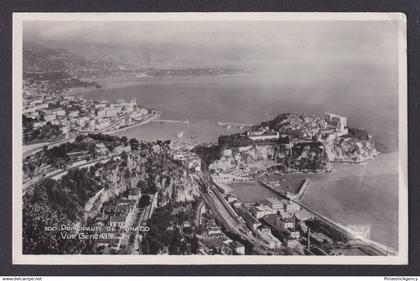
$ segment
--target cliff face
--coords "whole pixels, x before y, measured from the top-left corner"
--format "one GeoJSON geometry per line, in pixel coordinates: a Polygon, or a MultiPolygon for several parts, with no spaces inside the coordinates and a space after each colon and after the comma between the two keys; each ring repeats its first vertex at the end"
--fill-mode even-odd
{"type": "Polygon", "coordinates": [[[241,164],[245,165],[251,163],[255,161],[276,159],[277,151],[275,146],[269,145],[253,145],[249,146],[245,146],[231,149],[222,149],[220,159],[212,163],[210,167],[216,170],[220,169],[223,170],[232,168],[237,167],[241,164]]]}
{"type": "MultiPolygon", "coordinates": [[[[143,193],[158,193],[158,206],[163,206],[170,202],[192,201],[199,196],[199,188],[197,183],[190,172],[184,167],[169,157],[162,158],[163,165],[159,166],[152,158],[144,158],[137,154],[129,154],[126,158],[115,162],[111,162],[95,171],[95,176],[100,177],[104,187],[88,200],[84,207],[85,213],[85,217],[95,217],[101,209],[102,205],[112,199],[117,197],[126,191],[131,188],[140,187],[143,193]]],[[[159,153],[154,156],[159,158],[159,153]]]]}
{"type": "Polygon", "coordinates": [[[327,150],[328,156],[330,161],[335,162],[362,162],[370,159],[378,154],[373,141],[372,137],[365,139],[359,139],[352,136],[345,136],[339,138],[333,139],[329,139],[325,142],[325,146],[327,150]]]}
{"type": "Polygon", "coordinates": [[[120,156],[105,163],[98,163],[88,168],[71,170],[59,180],[46,179],[39,182],[34,186],[28,189],[23,198],[24,209],[23,216],[24,225],[23,236],[24,252],[29,254],[40,253],[79,253],[84,249],[92,248],[81,240],[76,241],[63,239],[57,231],[46,231],[45,227],[55,227],[63,224],[68,226],[89,224],[89,219],[93,218],[98,215],[104,204],[120,196],[131,188],[140,188],[142,194],[158,194],[158,205],[163,206],[169,203],[194,200],[199,194],[199,188],[194,176],[182,163],[175,160],[167,144],[161,144],[141,143],[141,149],[120,156]]]}
{"type": "Polygon", "coordinates": [[[276,155],[276,150],[274,146],[266,145],[262,145],[264,146],[254,146],[249,149],[240,152],[240,154],[242,158],[245,162],[249,162],[261,160],[266,160],[273,159],[276,155]]]}
{"type": "Polygon", "coordinates": [[[243,147],[239,147],[234,149],[223,149],[221,153],[222,157],[211,165],[210,168],[217,170],[224,170],[237,167],[241,165],[245,165],[257,161],[269,160],[275,162],[283,172],[306,171],[325,171],[329,170],[329,164],[327,155],[323,144],[319,142],[303,142],[301,143],[296,143],[292,145],[276,144],[255,145],[243,147]]]}
{"type": "Polygon", "coordinates": [[[293,172],[297,171],[310,172],[331,171],[330,162],[360,162],[365,161],[377,155],[373,138],[367,131],[348,127],[346,117],[328,113],[325,118],[304,114],[300,115],[287,113],[279,115],[272,120],[263,122],[245,133],[229,135],[219,137],[218,145],[220,149],[220,159],[215,161],[209,168],[217,170],[224,170],[238,167],[243,164],[261,160],[272,160],[279,163],[278,168],[284,172],[293,172]],[[255,137],[249,137],[250,133],[255,137]]]}
{"type": "Polygon", "coordinates": [[[184,173],[182,176],[177,179],[163,178],[157,178],[156,186],[158,187],[158,206],[162,207],[171,202],[183,202],[192,201],[199,196],[199,189],[197,184],[194,178],[188,173],[184,173]]]}
{"type": "Polygon", "coordinates": [[[231,148],[222,148],[220,159],[212,163],[210,168],[216,170],[222,170],[231,169],[257,161],[264,160],[271,160],[277,162],[280,168],[284,172],[294,172],[298,171],[311,172],[317,172],[330,171],[331,167],[330,162],[363,162],[377,155],[373,138],[364,131],[355,129],[349,129],[349,134],[342,136],[332,136],[320,141],[310,141],[294,142],[289,145],[279,144],[256,144],[231,148]]]}

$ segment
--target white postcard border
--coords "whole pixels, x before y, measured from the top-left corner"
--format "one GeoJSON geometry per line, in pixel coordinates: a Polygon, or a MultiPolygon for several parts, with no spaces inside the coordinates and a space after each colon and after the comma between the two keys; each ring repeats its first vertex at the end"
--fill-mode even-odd
{"type": "Polygon", "coordinates": [[[241,12],[235,13],[227,12],[217,13],[13,13],[13,131],[13,225],[12,229],[13,257],[13,264],[48,264],[52,265],[67,264],[158,264],[165,265],[182,264],[186,265],[191,264],[384,264],[408,264],[408,217],[407,130],[407,39],[406,16],[402,13],[303,13],[241,12]],[[398,23],[399,33],[399,253],[395,256],[254,256],[202,256],[198,255],[184,256],[132,255],[22,255],[22,248],[22,115],[22,26],[24,20],[49,21],[190,21],[352,21],[390,21],[398,23]]]}

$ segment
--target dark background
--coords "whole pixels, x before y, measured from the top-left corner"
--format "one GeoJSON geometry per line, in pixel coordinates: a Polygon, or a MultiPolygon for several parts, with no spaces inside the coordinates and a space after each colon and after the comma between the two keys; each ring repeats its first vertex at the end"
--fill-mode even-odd
{"type": "Polygon", "coordinates": [[[0,169],[0,276],[16,275],[20,276],[27,275],[43,276],[50,275],[58,276],[63,275],[219,275],[370,275],[382,276],[403,275],[420,275],[419,246],[420,221],[417,216],[420,212],[419,206],[420,198],[418,187],[420,176],[420,153],[415,144],[420,140],[420,133],[418,129],[420,118],[419,110],[420,104],[419,92],[420,75],[419,71],[420,47],[420,1],[414,0],[313,0],[265,1],[261,0],[235,1],[188,1],[160,0],[142,1],[138,0],[100,1],[96,0],[74,1],[46,0],[12,1],[0,0],[0,169]],[[409,265],[394,266],[386,265],[189,265],[166,266],[158,265],[82,265],[78,266],[72,265],[55,266],[41,265],[12,265],[12,12],[223,12],[228,12],[404,12],[407,17],[408,40],[408,160],[409,200],[409,265]]]}

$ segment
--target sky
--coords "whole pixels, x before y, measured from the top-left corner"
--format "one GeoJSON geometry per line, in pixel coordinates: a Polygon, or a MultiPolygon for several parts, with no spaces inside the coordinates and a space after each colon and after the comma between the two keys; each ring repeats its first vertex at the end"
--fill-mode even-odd
{"type": "Polygon", "coordinates": [[[279,93],[294,95],[301,94],[304,100],[316,105],[332,104],[343,106],[342,111],[354,120],[359,119],[361,124],[385,124],[383,131],[392,135],[383,139],[392,139],[393,145],[398,143],[398,135],[393,135],[398,125],[398,34],[398,22],[389,21],[277,21],[253,22],[249,21],[201,22],[106,22],[30,21],[24,22],[23,39],[51,47],[59,47],[67,49],[77,54],[103,59],[109,59],[131,63],[135,62],[139,65],[163,68],[194,66],[231,66],[250,70],[259,85],[256,92],[268,92],[269,97],[277,97],[279,93]],[[272,84],[281,84],[278,90],[270,90],[272,84]],[[369,111],[369,122],[364,119],[369,111]]]}
{"type": "Polygon", "coordinates": [[[367,63],[380,64],[392,66],[397,62],[398,41],[397,24],[391,21],[286,21],[248,22],[69,22],[32,21],[24,23],[24,40],[72,49],[85,44],[88,51],[90,45],[93,54],[97,45],[108,45],[121,49],[133,49],[139,52],[154,52],[162,56],[177,57],[199,64],[210,61],[243,62],[270,64],[278,62],[284,62],[357,63],[367,63]]]}

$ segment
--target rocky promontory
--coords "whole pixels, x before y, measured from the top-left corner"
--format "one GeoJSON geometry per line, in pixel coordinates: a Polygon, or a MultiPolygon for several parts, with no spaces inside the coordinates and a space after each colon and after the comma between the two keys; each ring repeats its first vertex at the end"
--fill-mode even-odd
{"type": "Polygon", "coordinates": [[[282,172],[326,172],[331,170],[330,162],[345,162],[360,163],[378,155],[373,138],[367,131],[348,127],[346,117],[328,113],[323,117],[305,114],[296,114],[286,113],[281,114],[270,120],[253,127],[247,132],[219,137],[218,145],[220,158],[212,163],[210,168],[217,170],[223,170],[238,167],[260,160],[274,160],[282,172]]]}

